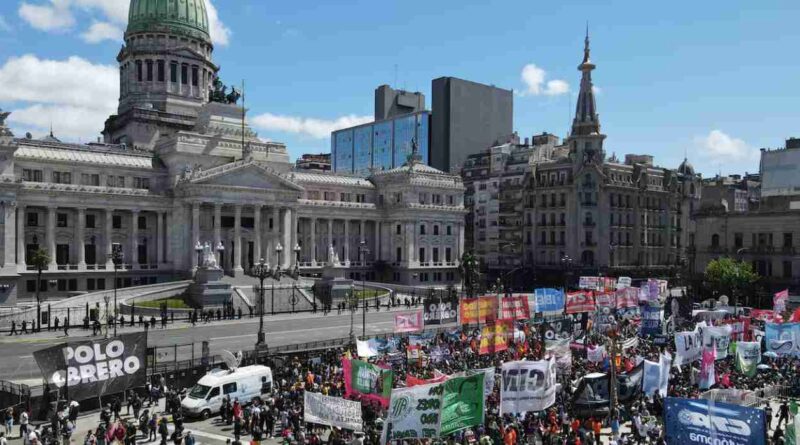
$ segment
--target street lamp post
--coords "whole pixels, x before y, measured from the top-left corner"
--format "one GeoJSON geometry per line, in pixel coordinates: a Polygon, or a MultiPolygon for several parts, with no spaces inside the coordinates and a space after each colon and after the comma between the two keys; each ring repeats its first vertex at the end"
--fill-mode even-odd
{"type": "MultiPolygon", "coordinates": [[[[362,294],[361,296],[363,300],[362,327],[362,337],[366,337],[366,323],[367,301],[365,287],[365,275],[363,269],[361,273],[362,283],[362,294]]],[[[363,267],[366,259],[366,255],[369,254],[369,250],[366,246],[366,243],[364,239],[361,239],[359,246],[359,259],[363,267]]]]}
{"type": "Polygon", "coordinates": [[[104,338],[107,339],[108,337],[108,319],[109,321],[108,314],[108,306],[110,298],[106,293],[103,297],[103,298],[105,305],[105,329],[104,338]]]}
{"type": "Polygon", "coordinates": [[[256,345],[261,345],[265,344],[265,335],[263,327],[264,299],[264,280],[272,275],[268,263],[262,258],[252,269],[252,274],[260,280],[259,293],[259,327],[256,345]]]}
{"type": "MultiPolygon", "coordinates": [[[[272,275],[274,279],[279,281],[282,273],[280,266],[281,258],[283,247],[279,242],[275,248],[276,259],[276,266],[274,270],[272,275]]],[[[275,282],[273,281],[271,288],[271,314],[275,316],[274,298],[274,294],[275,282]]]]}
{"type": "MultiPolygon", "coordinates": [[[[123,260],[124,256],[122,251],[118,249],[114,249],[110,255],[108,255],[108,259],[112,260],[114,271],[114,319],[113,317],[114,323],[113,322],[114,330],[114,337],[118,336],[117,335],[117,315],[118,317],[117,308],[117,288],[118,290],[117,281],[117,275],[118,269],[123,260]]],[[[106,321],[108,324],[108,319],[106,321]]]]}

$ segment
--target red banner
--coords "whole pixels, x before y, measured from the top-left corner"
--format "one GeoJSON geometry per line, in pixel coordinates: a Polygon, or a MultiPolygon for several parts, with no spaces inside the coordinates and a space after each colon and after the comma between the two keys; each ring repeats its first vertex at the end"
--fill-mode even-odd
{"type": "Polygon", "coordinates": [[[751,317],[763,321],[767,321],[772,322],[776,319],[774,310],[752,309],[751,312],[751,317]]]}
{"type": "Polygon", "coordinates": [[[773,299],[774,306],[774,310],[776,314],[780,314],[786,310],[786,305],[789,298],[789,293],[787,288],[785,290],[775,293],[773,299]]]}
{"type": "Polygon", "coordinates": [[[472,324],[485,323],[489,320],[495,320],[497,317],[497,298],[493,296],[486,296],[484,297],[466,299],[462,299],[460,303],[460,310],[461,324],[472,324]]]}
{"type": "Polygon", "coordinates": [[[429,379],[424,379],[418,378],[410,374],[407,374],[406,379],[406,387],[411,387],[415,386],[435,383],[439,383],[443,382],[447,380],[449,376],[435,371],[435,374],[441,374],[429,379]]]}
{"type": "Polygon", "coordinates": [[[505,297],[501,299],[500,319],[525,320],[530,319],[530,311],[528,298],[524,296],[513,296],[511,297],[505,297]]]}
{"type": "Polygon", "coordinates": [[[482,328],[479,354],[483,355],[507,350],[509,346],[509,340],[513,335],[514,329],[513,320],[498,320],[493,323],[488,324],[482,328]]]}
{"type": "Polygon", "coordinates": [[[394,333],[405,333],[422,331],[424,326],[423,313],[421,310],[413,313],[403,314],[395,314],[394,319],[394,333]]]}
{"type": "Polygon", "coordinates": [[[616,306],[618,309],[623,308],[638,307],[638,294],[639,292],[637,288],[629,287],[616,291],[616,306]]]}
{"type": "Polygon", "coordinates": [[[592,291],[579,291],[577,292],[567,293],[566,298],[566,314],[572,314],[586,312],[594,312],[596,309],[595,299],[592,291]]]}

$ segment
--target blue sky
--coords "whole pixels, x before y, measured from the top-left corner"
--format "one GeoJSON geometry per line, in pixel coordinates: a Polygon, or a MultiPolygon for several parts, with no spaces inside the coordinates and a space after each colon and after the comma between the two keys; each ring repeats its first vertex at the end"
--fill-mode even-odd
{"type": "MultiPolygon", "coordinates": [[[[599,108],[608,154],[651,153],[658,164],[675,168],[686,154],[704,176],[758,170],[758,147],[781,147],[786,136],[800,136],[797,81],[800,70],[796,54],[800,41],[800,1],[547,2],[535,1],[328,1],[213,0],[213,37],[216,42],[215,61],[222,66],[221,77],[227,83],[246,81],[250,117],[261,137],[286,142],[293,158],[304,152],[329,152],[329,129],[371,119],[374,88],[384,83],[425,93],[430,107],[430,82],[436,77],[450,75],[515,90],[515,127],[522,137],[545,131],[564,136],[568,130],[577,88],[585,22],[589,20],[599,108]]],[[[9,120],[17,135],[29,131],[41,136],[52,121],[56,134],[65,139],[86,141],[96,138],[106,115],[115,108],[117,89],[115,60],[129,0],[3,0],[0,4],[0,107],[15,112],[9,120]]]]}

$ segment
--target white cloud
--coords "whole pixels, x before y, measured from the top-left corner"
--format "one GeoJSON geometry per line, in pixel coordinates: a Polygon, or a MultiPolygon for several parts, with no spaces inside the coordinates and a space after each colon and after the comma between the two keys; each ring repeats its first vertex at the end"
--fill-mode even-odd
{"type": "MultiPolygon", "coordinates": [[[[129,0],[47,0],[38,4],[22,2],[18,12],[21,18],[36,29],[49,32],[62,32],[72,29],[76,23],[75,14],[76,9],[90,14],[93,23],[88,29],[81,33],[81,37],[88,43],[97,43],[107,40],[117,40],[128,20],[129,0]]],[[[209,28],[211,39],[216,45],[228,46],[232,32],[219,18],[218,12],[210,0],[206,0],[207,10],[209,18],[209,28]]],[[[0,29],[2,29],[2,22],[0,22],[0,29]]]]}
{"type": "Polygon", "coordinates": [[[91,63],[79,57],[71,57],[65,60],[52,60],[40,59],[32,54],[8,59],[0,68],[0,85],[5,85],[0,91],[0,103],[11,103],[12,114],[9,119],[12,127],[36,130],[46,130],[52,122],[58,136],[73,140],[93,140],[100,130],[105,119],[111,114],[115,112],[119,90],[118,71],[116,67],[91,63]]]}
{"type": "Polygon", "coordinates": [[[217,10],[211,1],[212,0],[207,0],[206,4],[209,21],[209,28],[211,40],[215,45],[226,46],[229,44],[232,32],[219,18],[217,10]]]}
{"type": "Polygon", "coordinates": [[[276,131],[299,134],[311,137],[317,139],[323,139],[329,137],[331,132],[344,128],[355,126],[373,121],[372,116],[363,116],[349,115],[340,117],[334,120],[329,120],[279,115],[268,113],[264,113],[253,118],[251,122],[255,127],[269,131],[276,131]]]}
{"type": "Polygon", "coordinates": [[[695,144],[700,151],[702,156],[718,161],[723,162],[750,160],[758,159],[759,154],[758,150],[750,146],[743,140],[732,137],[720,130],[714,129],[707,136],[695,138],[695,144]]]}
{"type": "Polygon", "coordinates": [[[51,32],[59,32],[64,31],[72,27],[75,23],[75,19],[69,9],[69,0],[51,0],[50,3],[38,5],[22,2],[18,11],[20,17],[33,27],[39,30],[51,32]]]}
{"type": "Polygon", "coordinates": [[[533,64],[528,64],[523,67],[521,74],[521,79],[525,86],[524,90],[519,94],[523,96],[534,96],[543,95],[554,96],[568,93],[570,89],[569,84],[563,80],[557,79],[545,81],[547,74],[543,69],[533,64]]]}
{"type": "Polygon", "coordinates": [[[110,40],[120,42],[123,40],[124,31],[119,27],[113,24],[106,22],[94,22],[85,32],[81,34],[82,39],[88,43],[98,43],[106,40],[110,40]]]}

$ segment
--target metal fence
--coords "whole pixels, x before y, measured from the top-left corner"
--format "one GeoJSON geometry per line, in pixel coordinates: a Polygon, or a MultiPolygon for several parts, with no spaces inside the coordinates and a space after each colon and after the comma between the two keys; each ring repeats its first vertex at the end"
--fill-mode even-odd
{"type": "Polygon", "coordinates": [[[772,385],[755,391],[734,389],[713,389],[700,394],[699,398],[711,401],[729,403],[742,406],[753,407],[763,405],[771,399],[778,397],[787,397],[789,394],[789,386],[772,385]]]}

